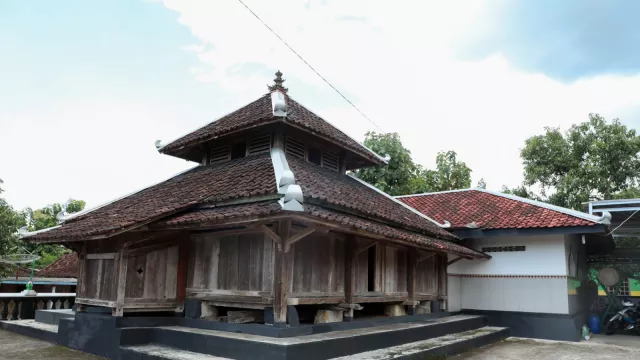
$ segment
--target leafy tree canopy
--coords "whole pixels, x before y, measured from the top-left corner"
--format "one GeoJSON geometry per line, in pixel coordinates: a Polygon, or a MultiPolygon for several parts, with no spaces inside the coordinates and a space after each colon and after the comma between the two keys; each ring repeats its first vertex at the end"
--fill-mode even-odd
{"type": "Polygon", "coordinates": [[[542,199],[556,205],[577,209],[581,209],[581,203],[593,200],[610,199],[619,196],[627,196],[630,192],[637,195],[640,182],[640,138],[633,129],[629,129],[617,119],[608,122],[598,114],[590,114],[588,121],[573,126],[564,134],[557,128],[545,128],[545,134],[534,136],[526,140],[525,146],[521,151],[524,167],[524,185],[539,187],[542,199]]]}
{"type": "Polygon", "coordinates": [[[439,152],[436,159],[436,170],[427,169],[413,162],[410,151],[403,146],[398,134],[394,133],[381,134],[367,131],[364,144],[377,153],[388,156],[389,160],[386,166],[361,169],[355,171],[358,177],[372,184],[383,191],[395,196],[408,194],[449,190],[471,187],[471,170],[464,162],[457,160],[457,154],[453,151],[439,152]]]}

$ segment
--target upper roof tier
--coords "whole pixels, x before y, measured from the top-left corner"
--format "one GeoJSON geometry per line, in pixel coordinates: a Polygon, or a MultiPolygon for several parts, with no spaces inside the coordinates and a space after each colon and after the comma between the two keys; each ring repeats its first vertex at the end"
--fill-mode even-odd
{"type": "Polygon", "coordinates": [[[369,166],[386,164],[384,159],[293,99],[287,93],[287,89],[282,86],[283,79],[278,71],[275,81],[275,85],[269,87],[271,92],[217,120],[175,140],[159,149],[162,153],[197,162],[201,162],[206,149],[216,145],[222,138],[248,131],[254,131],[258,128],[280,123],[293,128],[303,131],[345,150],[345,166],[346,170],[369,166]],[[285,110],[281,112],[276,111],[273,96],[274,91],[279,93],[284,102],[285,110]]]}

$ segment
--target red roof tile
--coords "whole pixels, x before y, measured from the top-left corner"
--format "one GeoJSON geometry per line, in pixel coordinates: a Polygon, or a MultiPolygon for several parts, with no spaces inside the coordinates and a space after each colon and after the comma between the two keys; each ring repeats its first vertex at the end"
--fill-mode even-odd
{"type": "Polygon", "coordinates": [[[108,234],[176,212],[204,201],[220,201],[237,198],[271,194],[276,193],[276,185],[274,172],[270,155],[267,153],[207,166],[199,166],[163,182],[111,203],[79,217],[70,219],[58,228],[30,236],[26,240],[53,240],[76,239],[90,236],[108,234]]]}
{"type": "Polygon", "coordinates": [[[432,236],[445,239],[456,240],[455,236],[407,208],[393,199],[372,189],[352,178],[292,157],[286,157],[297,183],[302,187],[305,200],[320,205],[326,204],[358,212],[365,216],[375,217],[379,220],[393,223],[395,226],[408,228],[415,231],[424,232],[432,236]]]}
{"type": "Polygon", "coordinates": [[[56,261],[38,272],[37,277],[54,278],[76,278],[78,273],[78,258],[77,254],[73,252],[69,252],[64,254],[56,261]]]}
{"type": "MultiPolygon", "coordinates": [[[[323,208],[319,206],[304,204],[305,213],[289,213],[295,215],[316,217],[332,223],[358,231],[364,230],[390,238],[400,243],[440,251],[450,252],[461,256],[479,258],[489,258],[487,255],[452,242],[394,227],[368,219],[323,208]]],[[[201,223],[213,224],[218,223],[224,223],[232,219],[240,221],[244,218],[253,220],[257,216],[271,216],[285,213],[277,201],[267,201],[259,203],[232,205],[221,207],[194,210],[159,221],[153,225],[161,227],[180,225],[189,225],[201,223]]]]}
{"type": "Polygon", "coordinates": [[[376,164],[383,164],[382,160],[375,155],[372,151],[355,141],[343,132],[320,117],[307,109],[288,96],[286,100],[289,108],[286,119],[281,117],[274,117],[273,114],[270,94],[266,94],[255,101],[213,122],[174,141],[161,148],[160,152],[173,155],[183,148],[192,146],[199,143],[234,132],[256,126],[281,121],[295,125],[305,130],[322,136],[341,145],[376,164]]]}
{"type": "Polygon", "coordinates": [[[541,205],[537,205],[484,191],[475,189],[466,190],[398,197],[398,199],[439,222],[449,221],[453,228],[463,228],[474,221],[479,228],[486,229],[548,228],[555,227],[588,226],[596,225],[597,222],[559,211],[547,208],[541,205]]]}

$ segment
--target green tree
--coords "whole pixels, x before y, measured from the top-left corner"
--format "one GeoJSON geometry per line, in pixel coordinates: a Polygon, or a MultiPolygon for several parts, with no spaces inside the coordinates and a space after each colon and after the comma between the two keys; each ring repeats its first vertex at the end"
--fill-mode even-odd
{"type": "Polygon", "coordinates": [[[397,133],[380,134],[373,132],[367,132],[365,136],[365,140],[364,144],[375,152],[389,157],[388,165],[383,166],[366,168],[357,170],[356,175],[363,180],[375,186],[381,190],[391,195],[399,195],[411,193],[414,180],[419,167],[414,164],[412,160],[410,151],[403,146],[397,133]]]}
{"type": "MultiPolygon", "coordinates": [[[[70,199],[64,204],[56,203],[37,210],[33,210],[29,207],[22,211],[29,231],[35,231],[59,225],[58,215],[63,214],[72,214],[83,210],[85,206],[85,201],[70,199]]],[[[41,257],[36,262],[37,267],[44,267],[55,261],[64,253],[68,251],[65,247],[55,244],[32,244],[24,243],[23,246],[28,251],[41,257]]]]}
{"type": "Polygon", "coordinates": [[[391,195],[400,195],[468,188],[471,184],[471,171],[464,162],[458,161],[456,151],[439,152],[436,159],[436,170],[427,169],[413,162],[410,151],[404,147],[397,133],[380,134],[367,131],[364,144],[376,152],[389,157],[388,165],[384,166],[360,169],[356,171],[357,176],[391,195]]]}
{"type": "MultiPolygon", "coordinates": [[[[17,229],[22,225],[23,221],[21,215],[17,212],[7,203],[5,199],[0,198],[0,256],[8,255],[14,252],[16,247],[19,243],[17,233],[17,229]]],[[[0,277],[5,275],[12,269],[11,265],[0,262],[0,277]]]]}
{"type": "Polygon", "coordinates": [[[640,185],[640,138],[633,129],[629,129],[617,119],[608,122],[598,114],[589,114],[589,120],[580,124],[574,125],[564,134],[557,128],[545,128],[545,134],[534,136],[526,140],[525,146],[521,151],[524,167],[524,185],[539,187],[541,194],[541,199],[556,205],[577,209],[581,209],[582,203],[592,200],[610,199],[640,185]]]}
{"type": "Polygon", "coordinates": [[[501,191],[502,193],[514,195],[519,197],[531,199],[536,200],[538,200],[532,192],[531,192],[523,185],[511,189],[504,185],[503,184],[501,191]]]}

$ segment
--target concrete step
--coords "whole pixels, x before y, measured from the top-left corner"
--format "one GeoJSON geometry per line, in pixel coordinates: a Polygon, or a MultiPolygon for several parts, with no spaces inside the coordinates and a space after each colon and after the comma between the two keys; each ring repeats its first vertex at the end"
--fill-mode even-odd
{"type": "Polygon", "coordinates": [[[70,309],[53,309],[51,310],[36,310],[35,315],[35,321],[37,322],[44,323],[52,325],[58,325],[60,319],[73,319],[75,316],[75,312],[70,309]]]}
{"type": "Polygon", "coordinates": [[[494,327],[483,327],[483,328],[452,334],[430,339],[372,351],[331,359],[334,360],[381,360],[385,359],[404,360],[422,360],[428,358],[437,358],[450,356],[488,345],[506,338],[509,336],[508,328],[494,327]]]}
{"type": "Polygon", "coordinates": [[[132,328],[122,329],[121,346],[127,347],[150,344],[215,356],[240,360],[283,359],[321,360],[381,349],[477,329],[486,326],[486,318],[482,316],[457,315],[422,322],[400,323],[374,327],[331,332],[304,336],[279,338],[223,331],[174,326],[147,328],[132,328]]]}
{"type": "Polygon", "coordinates": [[[119,359],[124,360],[230,360],[230,359],[203,354],[159,345],[150,344],[146,345],[120,347],[120,355],[119,359]]]}
{"type": "Polygon", "coordinates": [[[20,334],[41,340],[53,343],[58,343],[58,326],[44,323],[37,322],[32,319],[30,320],[22,320],[0,321],[0,328],[20,334]]]}

